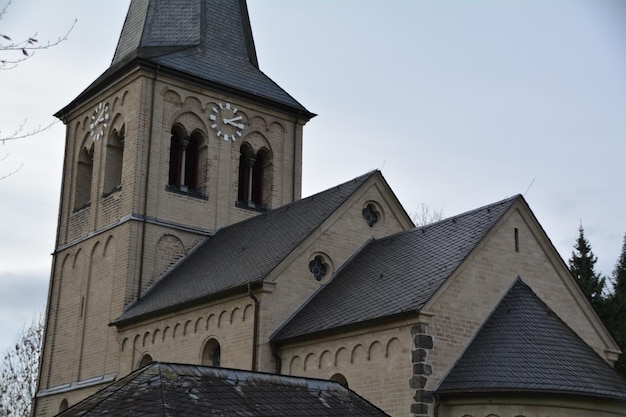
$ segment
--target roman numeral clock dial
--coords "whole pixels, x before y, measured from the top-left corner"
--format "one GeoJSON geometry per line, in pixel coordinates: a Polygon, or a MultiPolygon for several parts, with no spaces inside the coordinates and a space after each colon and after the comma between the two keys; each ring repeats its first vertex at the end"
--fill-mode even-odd
{"type": "Polygon", "coordinates": [[[209,118],[211,122],[211,128],[215,130],[218,137],[220,137],[225,141],[234,141],[238,138],[242,138],[242,132],[244,128],[243,116],[238,114],[238,109],[229,103],[220,103],[215,107],[213,108],[209,118]]]}

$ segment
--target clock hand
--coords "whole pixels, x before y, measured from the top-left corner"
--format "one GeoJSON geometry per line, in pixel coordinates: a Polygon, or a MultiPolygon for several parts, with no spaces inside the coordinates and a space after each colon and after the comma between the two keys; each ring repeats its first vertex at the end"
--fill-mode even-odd
{"type": "Polygon", "coordinates": [[[230,118],[232,119],[223,118],[223,122],[226,124],[229,124],[233,125],[233,123],[232,122],[240,120],[242,120],[243,117],[241,116],[237,116],[239,117],[230,118]]]}
{"type": "Polygon", "coordinates": [[[239,129],[243,129],[244,127],[244,125],[240,123],[235,123],[232,121],[237,119],[223,119],[224,123],[230,125],[239,129]]]}

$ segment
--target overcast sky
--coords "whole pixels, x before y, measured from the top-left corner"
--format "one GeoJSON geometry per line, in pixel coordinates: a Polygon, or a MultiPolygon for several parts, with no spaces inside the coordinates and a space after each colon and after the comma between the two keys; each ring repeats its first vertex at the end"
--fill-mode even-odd
{"type": "MultiPolygon", "coordinates": [[[[571,0],[477,1],[247,0],[261,69],[317,116],[304,127],[304,193],[305,197],[376,168],[381,171],[408,212],[415,212],[422,203],[449,216],[522,193],[565,262],[569,258],[581,221],[598,260],[597,271],[610,275],[619,254],[626,226],[626,2],[619,0],[571,0]]],[[[130,1],[40,0],[14,0],[0,22],[0,33],[19,39],[36,34],[39,41],[57,39],[78,19],[69,39],[53,49],[41,51],[15,69],[0,72],[0,136],[6,137],[27,118],[26,130],[52,122],[52,114],[66,105],[109,67],[130,1]]],[[[0,177],[22,168],[0,182],[0,349],[8,346],[24,323],[45,306],[56,226],[65,132],[59,122],[54,127],[36,136],[0,145],[0,177]]]]}

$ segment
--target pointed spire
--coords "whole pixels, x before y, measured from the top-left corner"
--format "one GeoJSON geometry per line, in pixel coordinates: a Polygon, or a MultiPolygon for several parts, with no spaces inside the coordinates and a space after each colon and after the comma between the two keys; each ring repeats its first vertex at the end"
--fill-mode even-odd
{"type": "MultiPolygon", "coordinates": [[[[259,68],[246,4],[246,0],[132,0],[110,68],[79,96],[73,103],[96,91],[130,66],[137,64],[141,65],[156,66],[162,71],[204,84],[208,87],[243,96],[296,113],[307,120],[315,116],[262,72],[259,68]]],[[[71,104],[57,114],[60,118],[71,104]]]]}
{"type": "Polygon", "coordinates": [[[228,54],[230,58],[248,60],[255,68],[259,68],[245,0],[132,0],[113,60],[112,65],[137,57],[148,58],[161,56],[191,48],[197,48],[212,54],[215,59],[222,54],[228,54]]]}

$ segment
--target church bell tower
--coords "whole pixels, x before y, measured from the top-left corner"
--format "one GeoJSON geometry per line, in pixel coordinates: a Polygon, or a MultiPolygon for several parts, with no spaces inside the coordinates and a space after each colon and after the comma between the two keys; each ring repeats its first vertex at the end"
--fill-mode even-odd
{"type": "Polygon", "coordinates": [[[301,198],[302,126],[314,116],[259,69],[245,0],[132,0],[111,66],[72,102],[55,115],[66,124],[66,143],[57,234],[51,274],[44,341],[35,409],[36,416],[52,416],[118,378],[120,343],[111,322],[173,264],[215,230],[301,198]]]}

